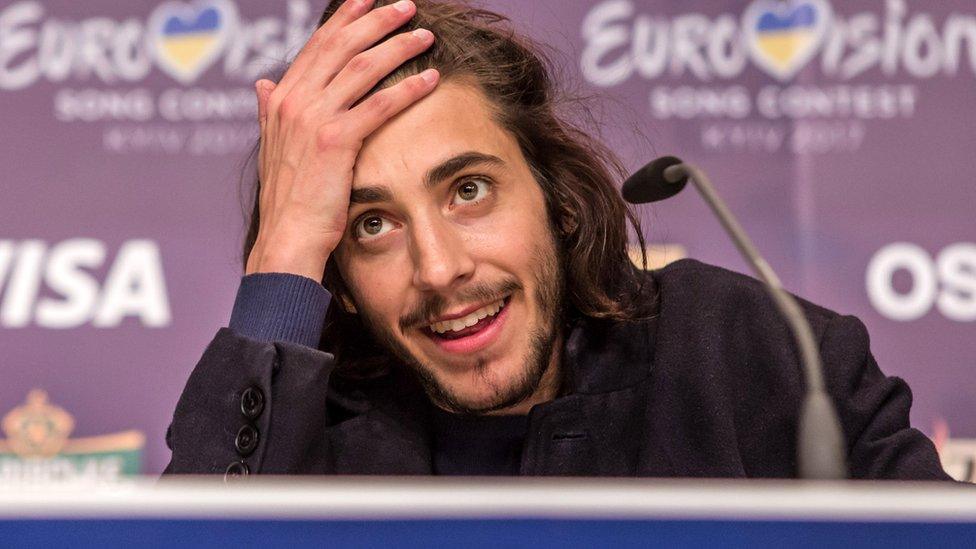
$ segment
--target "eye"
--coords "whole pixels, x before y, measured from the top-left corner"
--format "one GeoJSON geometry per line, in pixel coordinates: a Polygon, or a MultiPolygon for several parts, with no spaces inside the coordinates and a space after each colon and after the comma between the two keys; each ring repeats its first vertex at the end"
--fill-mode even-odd
{"type": "Polygon", "coordinates": [[[378,215],[368,215],[359,220],[354,228],[356,238],[364,239],[370,239],[375,238],[385,233],[394,228],[392,222],[378,215]]]}
{"type": "Polygon", "coordinates": [[[472,178],[464,181],[456,187],[454,204],[471,204],[479,202],[487,196],[491,189],[491,185],[487,180],[476,178],[472,178]]]}

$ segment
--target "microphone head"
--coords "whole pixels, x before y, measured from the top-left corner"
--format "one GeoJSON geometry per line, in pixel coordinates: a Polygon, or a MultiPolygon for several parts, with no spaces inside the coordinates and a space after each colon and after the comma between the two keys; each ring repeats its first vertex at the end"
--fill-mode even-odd
{"type": "Polygon", "coordinates": [[[664,156],[654,160],[636,172],[625,181],[622,187],[623,198],[629,203],[636,204],[654,202],[666,199],[677,194],[682,191],[688,181],[687,176],[675,183],[669,181],[664,177],[664,172],[668,167],[683,163],[679,158],[672,156],[664,156]]]}

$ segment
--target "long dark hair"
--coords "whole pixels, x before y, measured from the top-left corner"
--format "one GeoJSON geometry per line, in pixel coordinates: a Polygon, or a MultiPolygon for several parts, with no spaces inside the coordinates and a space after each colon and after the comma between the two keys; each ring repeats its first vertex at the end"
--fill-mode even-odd
{"type": "MultiPolygon", "coordinates": [[[[620,162],[606,146],[568,119],[585,107],[561,94],[552,78],[552,65],[539,46],[513,31],[504,16],[454,0],[414,0],[418,11],[408,24],[395,32],[403,32],[422,27],[431,30],[437,39],[430,49],[404,64],[377,85],[380,90],[431,67],[439,70],[442,80],[453,79],[478,86],[491,103],[496,121],[517,138],[520,148],[545,196],[549,218],[561,248],[568,312],[592,318],[630,320],[641,314],[649,301],[647,284],[634,267],[628,254],[628,223],[633,227],[643,262],[645,245],[638,216],[622,199],[614,184],[627,175],[620,162]],[[561,115],[569,104],[569,116],[561,115]]],[[[362,360],[377,353],[358,316],[343,312],[339,306],[332,306],[328,315],[322,345],[340,358],[362,360]]],[[[335,297],[349,295],[333,259],[326,266],[324,284],[335,297]]],[[[259,218],[256,199],[244,247],[245,264],[258,232],[259,218]]],[[[323,13],[319,26],[326,21],[343,1],[335,0],[323,13]]],[[[394,0],[376,0],[377,8],[394,0]]],[[[258,196],[261,181],[257,181],[254,196],[258,196]]]]}

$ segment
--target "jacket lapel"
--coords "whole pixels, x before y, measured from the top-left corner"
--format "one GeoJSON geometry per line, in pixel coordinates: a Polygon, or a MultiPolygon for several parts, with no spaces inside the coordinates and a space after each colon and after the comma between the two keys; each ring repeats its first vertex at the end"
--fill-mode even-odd
{"type": "Polygon", "coordinates": [[[364,415],[342,423],[330,430],[329,435],[335,473],[350,475],[430,475],[432,471],[429,438],[425,432],[418,430],[414,422],[392,417],[382,409],[374,408],[364,415]]]}
{"type": "Polygon", "coordinates": [[[563,365],[569,394],[534,408],[530,417],[530,428],[522,464],[522,475],[667,476],[672,467],[663,448],[649,434],[650,426],[645,413],[650,396],[647,382],[652,370],[656,324],[656,317],[626,323],[582,319],[570,329],[564,346],[563,365]]]}
{"type": "MultiPolygon", "coordinates": [[[[386,377],[382,382],[364,390],[356,403],[361,406],[366,405],[366,411],[336,425],[328,430],[334,473],[356,475],[432,475],[431,443],[426,396],[411,375],[395,370],[393,374],[386,377]]],[[[333,403],[349,403],[349,398],[337,399],[333,403]]]]}

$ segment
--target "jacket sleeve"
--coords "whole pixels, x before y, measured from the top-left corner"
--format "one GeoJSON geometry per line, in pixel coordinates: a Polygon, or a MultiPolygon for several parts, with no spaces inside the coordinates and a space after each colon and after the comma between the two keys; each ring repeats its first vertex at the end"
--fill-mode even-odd
{"type": "Polygon", "coordinates": [[[334,365],[333,355],[306,346],[284,342],[263,342],[244,337],[227,328],[219,331],[194,369],[180,398],[165,439],[173,455],[163,474],[243,474],[252,473],[285,474],[309,471],[308,456],[328,456],[325,437],[327,384],[334,365]]]}
{"type": "Polygon", "coordinates": [[[952,480],[943,470],[934,445],[923,433],[911,427],[908,416],[913,397],[908,386],[901,378],[884,376],[869,349],[869,338],[866,328],[857,318],[850,316],[838,316],[830,319],[823,336],[821,349],[828,389],[834,398],[848,445],[848,464],[852,478],[919,480],[952,480]]]}

